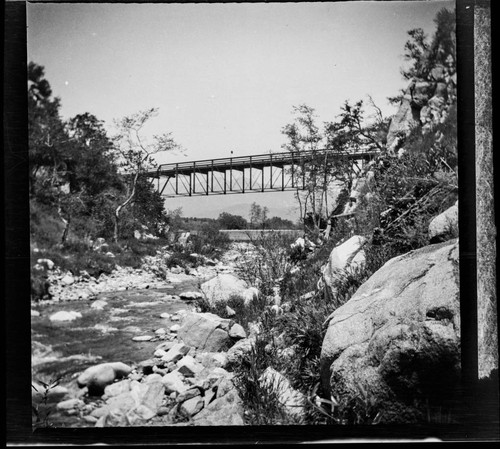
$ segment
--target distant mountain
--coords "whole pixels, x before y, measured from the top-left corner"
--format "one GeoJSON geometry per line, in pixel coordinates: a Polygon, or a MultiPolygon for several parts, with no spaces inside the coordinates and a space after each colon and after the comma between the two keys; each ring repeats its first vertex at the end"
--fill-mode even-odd
{"type": "Polygon", "coordinates": [[[224,196],[220,195],[204,197],[178,198],[170,198],[165,201],[165,208],[172,210],[178,207],[182,207],[182,215],[186,217],[209,218],[217,218],[223,212],[241,216],[248,220],[251,206],[254,202],[269,209],[268,216],[271,217],[276,216],[294,221],[298,220],[299,214],[297,204],[294,198],[294,192],[270,192],[272,193],[252,194],[237,194],[224,196]]]}

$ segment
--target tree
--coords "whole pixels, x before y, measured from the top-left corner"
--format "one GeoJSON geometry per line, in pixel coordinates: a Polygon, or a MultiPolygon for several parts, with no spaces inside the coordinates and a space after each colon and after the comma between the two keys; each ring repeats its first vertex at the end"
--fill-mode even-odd
{"type": "Polygon", "coordinates": [[[238,215],[234,215],[226,212],[222,212],[219,216],[217,220],[219,225],[221,229],[245,229],[249,226],[247,220],[243,217],[238,215]]]}
{"type": "MultiPolygon", "coordinates": [[[[294,175],[299,186],[301,178],[305,179],[305,193],[297,190],[296,194],[299,204],[302,221],[307,220],[308,227],[318,232],[331,214],[336,205],[329,205],[330,191],[334,182],[342,189],[350,190],[353,182],[359,170],[348,156],[351,152],[381,150],[385,148],[385,139],[389,124],[388,120],[383,118],[380,110],[369,96],[369,103],[373,112],[370,116],[365,113],[363,101],[352,104],[346,101],[341,109],[339,120],[325,123],[321,131],[315,123],[314,109],[304,105],[294,108],[295,122],[285,126],[282,131],[288,139],[283,148],[300,154],[308,151],[307,160],[300,168],[294,170],[294,175]]],[[[326,229],[325,236],[329,236],[329,228],[326,229]]]]}
{"type": "Polygon", "coordinates": [[[64,128],[64,124],[59,115],[60,99],[52,97],[52,90],[49,83],[45,78],[45,68],[33,62],[29,62],[28,67],[28,125],[29,147],[29,170],[30,192],[33,197],[38,193],[39,188],[44,190],[43,194],[51,201],[50,194],[52,189],[65,182],[63,179],[65,171],[64,153],[69,139],[64,128]]]}
{"type": "Polygon", "coordinates": [[[262,228],[262,229],[266,227],[266,223],[268,211],[269,211],[267,207],[262,207],[255,202],[251,204],[250,213],[250,222],[251,228],[256,229],[262,228]]]}
{"type": "Polygon", "coordinates": [[[117,243],[119,236],[119,228],[121,215],[124,209],[131,204],[136,195],[139,178],[143,174],[146,169],[154,167],[154,160],[153,155],[162,152],[180,150],[181,146],[174,141],[170,134],[154,135],[151,143],[147,143],[146,139],[141,134],[144,127],[149,120],[157,115],[159,109],[155,108],[151,108],[123,118],[114,122],[118,129],[118,133],[115,137],[116,147],[116,154],[119,165],[123,174],[126,178],[127,192],[123,200],[120,201],[114,212],[114,227],[113,240],[117,243]]]}

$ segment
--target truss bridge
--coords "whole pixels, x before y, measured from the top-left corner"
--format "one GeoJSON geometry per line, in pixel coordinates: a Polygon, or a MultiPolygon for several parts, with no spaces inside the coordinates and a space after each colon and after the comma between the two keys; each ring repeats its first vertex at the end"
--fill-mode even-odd
{"type": "Polygon", "coordinates": [[[257,155],[203,160],[159,165],[157,169],[148,171],[144,175],[150,179],[156,186],[158,192],[164,197],[210,195],[297,190],[304,190],[307,186],[305,166],[311,162],[325,159],[332,163],[344,161],[352,161],[354,170],[360,170],[365,162],[372,159],[378,152],[372,151],[341,153],[325,150],[320,151],[311,151],[276,153],[270,153],[257,155]]]}

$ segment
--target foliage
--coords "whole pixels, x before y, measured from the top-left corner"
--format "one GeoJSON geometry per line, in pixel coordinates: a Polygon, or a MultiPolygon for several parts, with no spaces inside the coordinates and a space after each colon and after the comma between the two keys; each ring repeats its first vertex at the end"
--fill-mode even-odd
{"type": "Polygon", "coordinates": [[[247,220],[243,217],[238,215],[234,215],[226,212],[222,212],[219,216],[217,220],[220,229],[244,229],[248,228],[248,224],[247,220]]]}
{"type": "Polygon", "coordinates": [[[220,228],[216,225],[204,224],[196,234],[191,236],[189,251],[197,253],[209,257],[219,256],[224,251],[228,249],[231,243],[228,236],[219,232],[220,228]]]}
{"type": "Polygon", "coordinates": [[[250,209],[250,229],[263,229],[266,227],[267,217],[268,211],[269,211],[267,207],[263,207],[259,205],[255,202],[253,202],[250,209]]]}
{"type": "Polygon", "coordinates": [[[32,382],[32,389],[41,396],[40,400],[33,403],[32,405],[33,427],[36,428],[42,428],[53,427],[53,425],[49,419],[54,407],[49,405],[49,393],[60,384],[61,378],[58,378],[47,383],[40,380],[36,381],[42,386],[42,391],[39,391],[32,382]]]}
{"type": "Polygon", "coordinates": [[[253,253],[238,263],[237,268],[241,277],[250,284],[258,288],[263,295],[273,295],[276,286],[280,279],[282,279],[292,267],[290,256],[290,247],[294,239],[293,237],[270,231],[257,236],[249,235],[250,241],[252,245],[253,253]]]}
{"type": "MultiPolygon", "coordinates": [[[[148,193],[145,180],[139,180],[143,172],[154,165],[154,155],[160,152],[180,150],[180,145],[176,143],[170,134],[154,135],[151,142],[147,142],[146,138],[141,135],[143,129],[150,119],[158,114],[157,108],[151,108],[115,121],[118,131],[114,138],[115,142],[115,158],[127,182],[127,192],[125,198],[118,203],[114,215],[114,226],[113,241],[118,241],[120,229],[122,211],[137,198],[142,188],[142,193],[148,193]]],[[[161,197],[156,198],[150,187],[149,192],[150,198],[159,202],[161,197]]]]}
{"type": "Polygon", "coordinates": [[[409,79],[413,78],[428,79],[432,69],[438,65],[455,64],[456,44],[456,22],[455,13],[443,7],[437,14],[434,20],[436,27],[436,31],[430,43],[423,30],[419,28],[408,31],[410,38],[406,43],[404,48],[405,52],[404,54],[405,60],[409,62],[409,67],[402,69],[401,72],[404,78],[409,79]]]}

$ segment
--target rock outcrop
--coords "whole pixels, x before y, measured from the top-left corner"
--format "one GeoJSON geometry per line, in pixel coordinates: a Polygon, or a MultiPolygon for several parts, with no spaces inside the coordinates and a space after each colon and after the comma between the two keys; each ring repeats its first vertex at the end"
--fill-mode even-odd
{"type": "Polygon", "coordinates": [[[458,240],[425,247],[390,260],[364,283],[347,303],[336,310],[329,318],[328,329],[322,345],[321,360],[321,373],[323,389],[327,395],[333,395],[340,404],[351,405],[362,396],[371,402],[374,414],[380,411],[382,422],[415,422],[422,418],[425,402],[442,404],[445,400],[453,397],[455,384],[460,374],[460,338],[458,259],[458,240]]]}

